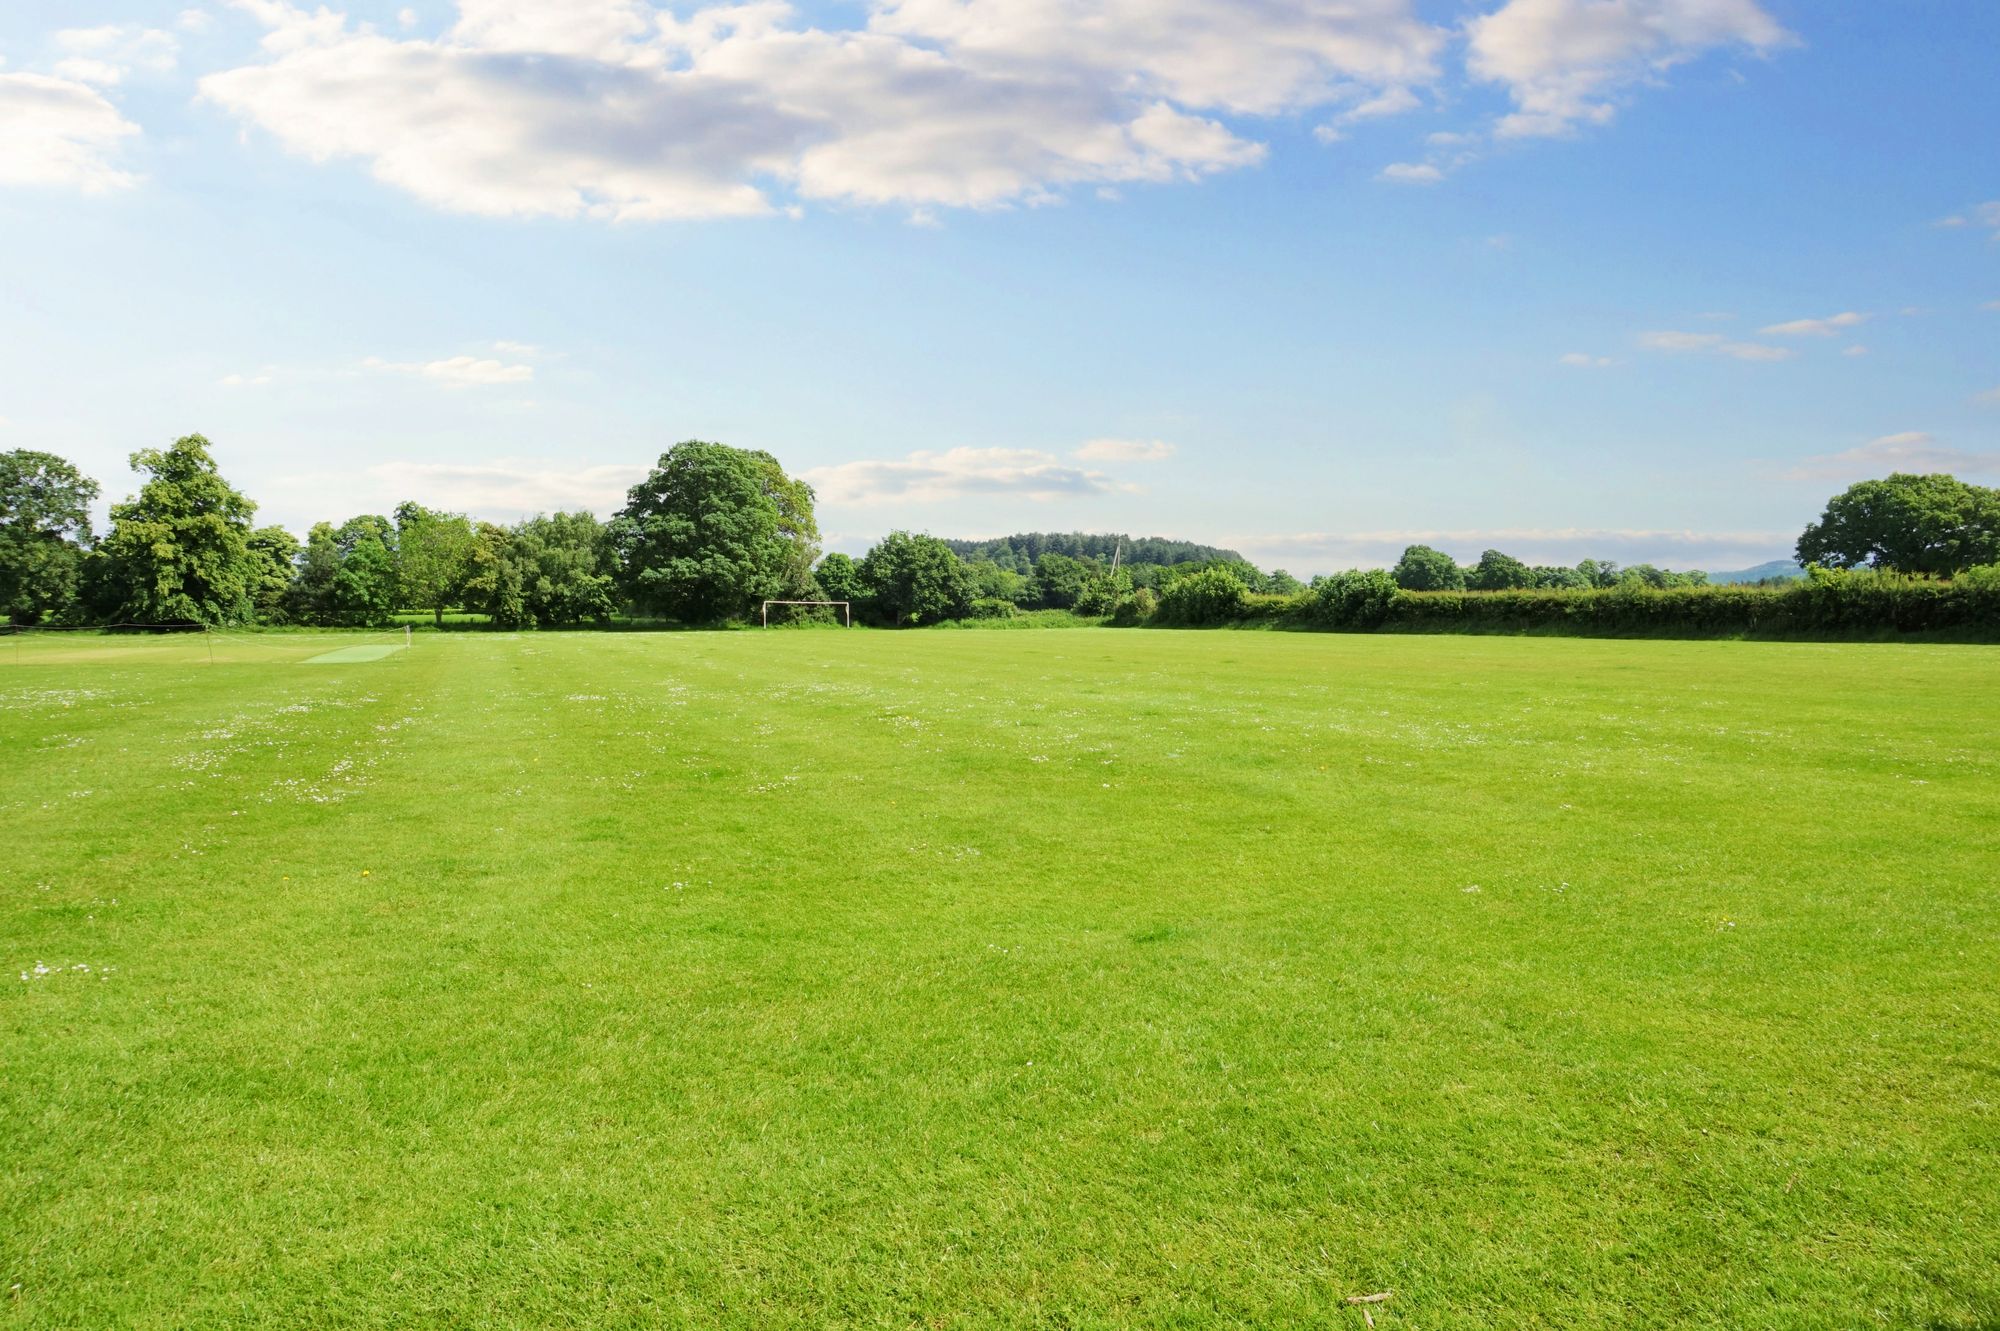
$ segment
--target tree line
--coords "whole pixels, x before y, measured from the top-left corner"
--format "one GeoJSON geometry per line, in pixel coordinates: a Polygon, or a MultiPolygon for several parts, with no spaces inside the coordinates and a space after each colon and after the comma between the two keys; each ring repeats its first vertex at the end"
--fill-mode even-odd
{"type": "MultiPolygon", "coordinates": [[[[1129,623],[1207,624],[1278,613],[1321,627],[1381,627],[1390,614],[1436,618],[1444,597],[1506,596],[1517,619],[1541,596],[1570,616],[1591,595],[1655,592],[1722,594],[1702,574],[1587,559],[1573,567],[1533,566],[1495,549],[1465,567],[1432,546],[1410,545],[1393,568],[1322,576],[1306,584],[1282,570],[1264,572],[1231,550],[1155,538],[1033,533],[971,543],[894,530],[860,558],[821,551],[812,490],[768,453],[691,440],[668,449],[610,518],[562,511],[503,526],[405,501],[390,512],[315,524],[302,541],[281,526],[255,526],[256,504],[224,479],[203,436],[193,435],[131,455],[139,490],[110,508],[110,527],[100,538],[90,520],[100,486],[59,456],[25,449],[0,453],[0,616],[10,623],[382,626],[404,611],[476,613],[502,629],[606,625],[620,614],[704,625],[744,618],[764,600],[846,601],[862,621],[901,627],[1053,610],[1129,623]]],[[[2000,561],[2000,493],[1941,475],[1898,475],[1849,487],[1799,539],[1798,559],[1820,570],[1855,569],[1939,581],[2000,561]]]]}

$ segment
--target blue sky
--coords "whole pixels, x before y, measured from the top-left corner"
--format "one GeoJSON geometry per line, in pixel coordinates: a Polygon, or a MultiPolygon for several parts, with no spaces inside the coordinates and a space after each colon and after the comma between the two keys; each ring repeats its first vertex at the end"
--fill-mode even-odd
{"type": "Polygon", "coordinates": [[[1723,569],[1779,556],[1840,485],[1897,469],[1943,469],[1992,484],[2000,464],[2000,7],[1971,0],[1812,4],[1766,0],[897,0],[821,5],[668,6],[635,0],[481,0],[298,7],[279,0],[10,0],[0,18],[0,445],[61,452],[124,495],[129,452],[199,429],[268,520],[299,528],[412,499],[503,519],[558,505],[607,512],[664,447],[691,436],[767,449],[817,484],[829,545],[857,551],[891,526],[978,537],[1025,529],[1121,530],[1219,542],[1300,574],[1385,561],[1419,538],[1470,558],[1490,544],[1538,561],[1594,556],[1723,569]]]}

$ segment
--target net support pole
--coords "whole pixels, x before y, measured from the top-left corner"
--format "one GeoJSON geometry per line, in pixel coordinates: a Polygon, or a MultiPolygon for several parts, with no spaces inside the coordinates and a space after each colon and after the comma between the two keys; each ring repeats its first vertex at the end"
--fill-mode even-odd
{"type": "Polygon", "coordinates": [[[413,644],[413,631],[410,625],[404,625],[406,638],[405,646],[408,650],[413,644]]]}

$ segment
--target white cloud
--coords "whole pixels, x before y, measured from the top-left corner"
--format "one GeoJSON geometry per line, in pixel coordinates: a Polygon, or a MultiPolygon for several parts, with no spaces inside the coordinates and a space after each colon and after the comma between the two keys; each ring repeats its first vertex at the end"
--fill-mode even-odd
{"type": "Polygon", "coordinates": [[[1871,315],[1850,311],[1823,318],[1806,318],[1766,326],[1759,331],[1766,336],[1801,336],[1834,337],[1846,330],[1866,323],[1871,315]]]}
{"type": "Polygon", "coordinates": [[[1990,312],[2000,312],[2000,300],[1987,301],[1981,308],[1985,311],[1990,312]]]}
{"type": "Polygon", "coordinates": [[[452,387],[487,386],[531,381],[535,374],[532,366],[519,363],[509,364],[496,359],[461,356],[429,362],[390,362],[373,356],[362,361],[363,369],[411,375],[437,381],[452,387]]]}
{"type": "Polygon", "coordinates": [[[1707,353],[1749,362],[1771,362],[1791,359],[1795,353],[1791,349],[1763,344],[1733,340],[1722,334],[1672,331],[1658,331],[1641,334],[1638,344],[1647,349],[1672,353],[1707,353]]]}
{"type": "Polygon", "coordinates": [[[490,463],[465,465],[399,462],[376,465],[366,472],[377,488],[370,501],[384,506],[410,497],[428,505],[493,519],[512,518],[540,512],[584,509],[605,517],[624,505],[628,489],[642,481],[650,468],[643,464],[618,464],[568,468],[543,463],[501,460],[490,463]]]}
{"type": "Polygon", "coordinates": [[[1068,72],[1100,87],[1135,87],[1142,96],[1162,98],[1181,106],[1253,114],[1272,114],[1358,97],[1364,103],[1436,78],[1435,60],[1448,34],[1418,19],[1409,0],[878,0],[871,28],[942,48],[967,65],[987,70],[1028,68],[1068,72]]]}
{"type": "Polygon", "coordinates": [[[1984,404],[2000,405],[2000,387],[1995,388],[1975,395],[1975,401],[1984,404]]]}
{"type": "Polygon", "coordinates": [[[1843,350],[1842,355],[1848,358],[1855,358],[1864,357],[1870,354],[1870,350],[1866,345],[1849,345],[1843,350]]]}
{"type": "Polygon", "coordinates": [[[140,132],[100,92],[81,81],[28,73],[0,74],[0,185],[69,186],[91,194],[136,184],[136,177],[116,164],[121,147],[140,132]]]}
{"type": "Polygon", "coordinates": [[[868,505],[889,502],[925,503],[979,496],[1013,496],[1043,501],[1066,497],[1107,494],[1119,487],[1104,473],[1069,465],[1053,454],[1036,450],[959,448],[942,451],[917,451],[900,460],[865,460],[811,469],[802,473],[824,503],[835,505],[868,505]]]}
{"type": "Polygon", "coordinates": [[[1608,357],[1594,356],[1584,353],[1568,353],[1558,357],[1558,363],[1564,366],[1579,368],[1604,368],[1616,365],[1616,361],[1608,357]]]}
{"type": "Polygon", "coordinates": [[[1214,116],[1272,114],[1320,104],[1345,105],[1349,116],[1385,115],[1416,102],[1410,87],[1433,79],[1444,32],[1413,17],[1410,0],[1304,0],[1246,5],[1233,0],[877,0],[866,28],[830,30],[806,26],[786,3],[715,4],[680,17],[637,0],[460,0],[458,23],[435,39],[394,39],[327,9],[309,13],[282,0],[232,0],[267,26],[265,60],[205,77],[201,93],[311,159],[361,159],[380,179],[445,209],[499,215],[591,216],[624,220],[756,215],[782,207],[784,197],[907,207],[987,207],[1044,201],[1068,187],[1191,180],[1260,162],[1266,152],[1214,116]]]}
{"type": "Polygon", "coordinates": [[[1074,451],[1074,456],[1080,460],[1103,462],[1152,462],[1163,461],[1175,455],[1176,447],[1166,441],[1107,438],[1089,440],[1074,451]]]}
{"type": "Polygon", "coordinates": [[[116,85],[133,69],[162,74],[175,69],[180,48],[177,39],[164,30],[146,28],[136,25],[109,24],[56,31],[52,39],[55,48],[70,54],[53,66],[57,75],[103,86],[116,85]]]}
{"type": "Polygon", "coordinates": [[[1499,137],[1567,135],[1580,125],[1603,125],[1614,117],[1620,96],[1629,88],[1657,79],[1664,71],[1716,47],[1745,47],[1760,53],[1776,50],[1793,39],[1755,0],[1510,0],[1495,12],[1467,21],[1468,67],[1475,78],[1507,87],[1516,109],[1495,126],[1499,137]]]}
{"type": "Polygon", "coordinates": [[[275,376],[273,371],[267,369],[251,375],[236,373],[229,374],[218,381],[221,386],[230,387],[257,386],[271,383],[275,376]]]}
{"type": "Polygon", "coordinates": [[[86,57],[72,57],[55,62],[52,70],[60,77],[97,86],[113,86],[122,81],[125,71],[122,67],[108,62],[86,57]]]}
{"type": "Polygon", "coordinates": [[[207,30],[213,23],[213,15],[208,11],[198,8],[185,8],[175,18],[175,25],[185,31],[198,33],[207,30]]]}
{"type": "Polygon", "coordinates": [[[1960,449],[1941,444],[1929,432],[1904,432],[1883,436],[1843,452],[1809,457],[1781,473],[1786,479],[1848,481],[1880,477],[1893,472],[1921,472],[1986,473],[2000,472],[2000,451],[1980,451],[1960,449]]]}
{"type": "Polygon", "coordinates": [[[1392,117],[1414,111],[1423,105],[1421,99],[1407,87],[1395,86],[1358,103],[1334,116],[1330,121],[1315,128],[1314,135],[1322,143],[1333,143],[1343,139],[1345,127],[1370,120],[1392,117]]]}
{"type": "Polygon", "coordinates": [[[1394,163],[1383,168],[1378,174],[1378,179],[1393,183],[1426,185],[1438,183],[1444,179],[1444,173],[1438,166],[1428,163],[1394,163]]]}
{"type": "Polygon", "coordinates": [[[1757,531],[1721,532],[1604,528],[1505,528],[1497,529],[1442,529],[1248,535],[1223,538],[1221,544],[1240,551],[1255,562],[1317,573],[1351,567],[1391,566],[1408,545],[1426,543],[1469,563],[1487,548],[1499,549],[1531,564],[1572,565],[1584,558],[1611,559],[1623,564],[1648,563],[1672,567],[1728,568],[1749,565],[1788,553],[1797,533],[1757,531]]]}

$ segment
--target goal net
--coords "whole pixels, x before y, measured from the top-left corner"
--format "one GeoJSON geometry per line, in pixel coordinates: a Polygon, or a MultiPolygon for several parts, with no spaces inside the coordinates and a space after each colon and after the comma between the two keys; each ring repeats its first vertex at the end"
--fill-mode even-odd
{"type": "MultiPolygon", "coordinates": [[[[767,600],[762,602],[761,617],[763,627],[770,628],[772,607],[815,607],[838,608],[843,627],[851,627],[851,607],[849,601],[813,600],[767,600]]],[[[789,612],[780,609],[780,623],[785,622],[789,612]]]]}

